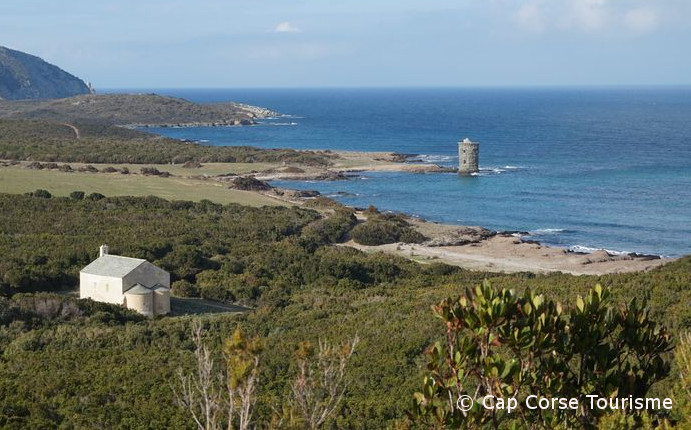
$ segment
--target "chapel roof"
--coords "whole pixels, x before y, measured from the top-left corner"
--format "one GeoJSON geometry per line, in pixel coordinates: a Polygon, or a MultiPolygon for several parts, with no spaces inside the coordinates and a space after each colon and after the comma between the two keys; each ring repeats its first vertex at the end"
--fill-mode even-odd
{"type": "Polygon", "coordinates": [[[103,255],[92,262],[81,270],[82,273],[114,277],[123,277],[147,261],[147,260],[128,257],[113,255],[103,255]]]}

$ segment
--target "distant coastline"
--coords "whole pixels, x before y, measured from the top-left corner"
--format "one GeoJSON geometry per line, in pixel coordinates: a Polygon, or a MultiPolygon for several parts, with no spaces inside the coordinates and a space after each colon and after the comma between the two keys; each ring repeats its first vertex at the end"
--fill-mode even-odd
{"type": "Polygon", "coordinates": [[[170,127],[199,127],[249,125],[256,124],[257,120],[278,115],[273,111],[265,108],[232,102],[208,104],[199,104],[184,99],[157,95],[152,93],[146,94],[89,94],[60,99],[38,100],[0,101],[0,118],[41,120],[65,122],[70,121],[78,122],[83,121],[103,123],[109,125],[131,128],[170,127]]]}
{"type": "MultiPolygon", "coordinates": [[[[50,102],[12,103],[25,116],[58,122],[53,133],[62,139],[81,134],[70,147],[32,149],[30,153],[21,148],[6,153],[20,160],[57,161],[79,162],[104,163],[183,163],[192,159],[202,163],[237,161],[257,164],[251,175],[282,187],[318,191],[352,207],[375,206],[450,225],[481,225],[494,230],[515,230],[535,233],[526,238],[561,249],[566,248],[591,252],[608,248],[615,256],[626,251],[675,257],[689,254],[687,221],[691,212],[687,170],[683,141],[690,129],[675,119],[685,109],[664,110],[671,93],[650,91],[636,95],[647,103],[636,105],[625,93],[590,91],[580,100],[571,91],[507,92],[520,105],[531,107],[530,115],[523,117],[513,110],[514,103],[501,103],[503,92],[463,91],[358,91],[354,96],[344,91],[265,91],[251,93],[251,97],[235,97],[222,91],[191,98],[193,102],[148,94],[132,95],[83,96],[50,102]],[[99,144],[98,158],[85,153],[73,154],[77,146],[93,153],[89,126],[69,119],[93,115],[110,123],[135,125],[170,139],[111,131],[109,138],[128,139],[127,146],[99,144]],[[481,178],[460,179],[454,172],[455,142],[471,127],[479,131],[466,132],[481,141],[481,178]],[[567,106],[563,112],[580,112],[582,118],[575,122],[562,123],[563,115],[543,110],[543,102],[567,106]],[[674,127],[650,134],[657,128],[644,126],[662,112],[674,127]],[[656,110],[633,126],[619,119],[645,111],[656,100],[656,110]],[[612,104],[624,112],[611,119],[601,110],[612,104]],[[238,115],[219,121],[219,107],[230,110],[238,115]],[[328,168],[331,155],[342,153],[342,160],[328,168]],[[611,147],[622,147],[616,160],[609,156],[611,147]],[[578,139],[580,133],[594,133],[595,139],[578,139]],[[243,103],[214,103],[219,99],[236,99],[243,103]],[[147,149],[147,157],[127,155],[147,149]],[[300,116],[279,115],[275,112],[300,112],[300,116]],[[109,101],[100,114],[97,101],[109,101]],[[167,107],[154,116],[152,106],[167,107]],[[271,109],[249,107],[248,101],[271,109]],[[132,101],[138,109],[122,109],[132,101]],[[304,169],[303,161],[318,164],[304,169]],[[593,102],[600,103],[597,110],[589,107],[593,102]],[[633,102],[635,111],[625,110],[633,102]],[[654,138],[656,145],[646,143],[654,138]]],[[[21,114],[5,112],[12,118],[21,114]]]]}
{"type": "Polygon", "coordinates": [[[364,172],[346,182],[276,183],[288,188],[315,189],[350,206],[376,206],[450,224],[481,225],[497,230],[544,231],[534,239],[557,246],[580,246],[678,257],[691,253],[688,240],[691,217],[691,181],[689,174],[691,128],[685,119],[691,114],[688,92],[657,89],[623,91],[619,89],[451,89],[393,89],[229,90],[182,91],[178,94],[200,103],[231,99],[267,107],[280,112],[300,115],[287,126],[278,126],[285,121],[267,119],[253,127],[163,129],[155,130],[169,137],[200,141],[209,146],[246,145],[261,148],[290,148],[298,150],[383,152],[420,155],[418,160],[444,167],[458,166],[457,142],[466,136],[480,142],[481,178],[460,179],[452,173],[413,175],[395,170],[364,172]]]}

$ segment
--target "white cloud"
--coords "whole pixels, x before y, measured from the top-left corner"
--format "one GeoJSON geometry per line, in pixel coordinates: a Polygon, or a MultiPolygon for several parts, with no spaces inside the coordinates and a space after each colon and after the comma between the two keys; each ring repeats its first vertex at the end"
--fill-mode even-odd
{"type": "Polygon", "coordinates": [[[590,32],[596,31],[606,27],[610,19],[610,13],[605,0],[571,0],[570,9],[569,13],[571,17],[572,25],[583,31],[590,32]]]}
{"type": "Polygon", "coordinates": [[[656,12],[650,9],[644,8],[638,8],[628,11],[624,16],[624,22],[628,28],[636,32],[645,33],[650,31],[657,27],[658,23],[658,16],[656,12]]]}
{"type": "Polygon", "coordinates": [[[543,32],[545,28],[545,18],[542,1],[539,0],[535,1],[531,1],[527,2],[520,7],[515,16],[515,19],[519,26],[524,29],[532,32],[539,33],[543,32]]]}
{"type": "Polygon", "coordinates": [[[274,32],[279,33],[301,33],[302,31],[303,30],[295,26],[289,22],[282,22],[278,24],[277,24],[274,30],[274,32]]]}
{"type": "Polygon", "coordinates": [[[606,0],[524,0],[515,12],[513,17],[518,26],[524,30],[535,33],[542,33],[550,29],[573,30],[588,32],[596,31],[606,27],[610,18],[609,9],[606,0]]]}
{"type": "MultiPolygon", "coordinates": [[[[657,5],[652,6],[643,0],[631,0],[627,2],[608,0],[522,0],[512,10],[512,18],[518,27],[525,31],[538,34],[553,31],[568,31],[594,34],[621,30],[637,33],[648,33],[659,26],[660,18],[657,5]]],[[[504,5],[509,5],[508,0],[504,0],[504,5]]]]}

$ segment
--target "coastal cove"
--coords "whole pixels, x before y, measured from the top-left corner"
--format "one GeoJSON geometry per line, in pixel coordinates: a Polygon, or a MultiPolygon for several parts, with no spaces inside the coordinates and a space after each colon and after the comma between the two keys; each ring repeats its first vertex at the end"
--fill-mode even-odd
{"type": "Polygon", "coordinates": [[[271,185],[306,190],[316,190],[345,204],[362,207],[372,204],[383,210],[405,212],[428,220],[460,225],[480,225],[495,230],[531,231],[531,239],[550,245],[588,251],[602,248],[614,251],[679,256],[691,253],[688,241],[691,222],[690,127],[684,119],[691,116],[691,92],[688,88],[618,89],[354,90],[159,90],[155,92],[177,96],[204,103],[231,100],[264,107],[287,115],[246,127],[148,128],[165,136],[196,141],[209,145],[246,145],[276,148],[383,151],[420,155],[414,161],[451,166],[457,164],[456,141],[465,136],[481,141],[480,166],[483,170],[478,177],[460,178],[452,173],[362,172],[346,181],[274,181],[271,185]]]}

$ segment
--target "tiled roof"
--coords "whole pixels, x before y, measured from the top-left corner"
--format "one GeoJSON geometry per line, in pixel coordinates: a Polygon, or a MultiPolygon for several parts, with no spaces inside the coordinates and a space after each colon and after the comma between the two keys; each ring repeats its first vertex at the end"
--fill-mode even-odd
{"type": "Polygon", "coordinates": [[[95,260],[80,271],[83,273],[114,277],[123,277],[145,262],[147,260],[113,255],[104,255],[95,260]]]}

